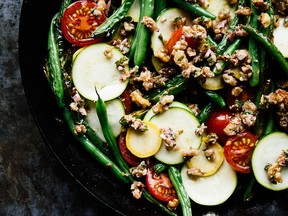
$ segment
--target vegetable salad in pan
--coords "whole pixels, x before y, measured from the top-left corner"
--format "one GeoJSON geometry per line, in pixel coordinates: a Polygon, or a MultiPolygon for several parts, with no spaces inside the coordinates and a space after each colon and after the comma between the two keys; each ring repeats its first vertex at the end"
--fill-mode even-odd
{"type": "Polygon", "coordinates": [[[156,205],[169,215],[192,215],[193,205],[214,206],[224,203],[231,197],[239,185],[245,188],[242,192],[243,202],[253,199],[255,183],[274,191],[288,189],[288,39],[288,1],[254,0],[197,0],[193,1],[177,0],[125,0],[121,1],[103,0],[83,0],[77,1],[63,0],[61,7],[51,21],[48,39],[48,49],[45,73],[59,107],[63,112],[63,116],[75,138],[100,164],[109,169],[119,183],[130,185],[131,198],[146,199],[156,205]]]}

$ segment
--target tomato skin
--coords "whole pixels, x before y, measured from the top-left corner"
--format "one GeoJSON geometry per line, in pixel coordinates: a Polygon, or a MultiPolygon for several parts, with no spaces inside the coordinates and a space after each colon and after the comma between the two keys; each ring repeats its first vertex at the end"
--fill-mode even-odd
{"type": "Polygon", "coordinates": [[[101,24],[105,21],[106,17],[104,13],[105,12],[101,12],[101,16],[97,17],[90,12],[97,7],[97,4],[94,2],[86,0],[79,0],[69,5],[65,10],[62,17],[61,22],[61,27],[64,37],[71,43],[77,46],[81,47],[86,46],[102,41],[102,38],[96,38],[90,37],[91,33],[101,24]]]}
{"type": "Polygon", "coordinates": [[[246,88],[248,87],[244,88],[243,86],[243,91],[237,96],[233,96],[232,93],[232,88],[229,92],[227,96],[227,106],[229,107],[235,104],[236,100],[238,100],[244,102],[249,100],[254,101],[256,92],[255,91],[255,90],[251,88],[246,88]]]}
{"type": "Polygon", "coordinates": [[[126,132],[122,132],[119,137],[118,143],[119,147],[120,153],[123,158],[129,165],[134,166],[138,166],[141,162],[144,159],[139,158],[130,152],[126,145],[126,132]]]}
{"type": "Polygon", "coordinates": [[[158,175],[154,172],[153,167],[149,167],[148,170],[146,177],[146,183],[148,191],[150,192],[152,196],[161,201],[166,202],[173,201],[171,200],[177,199],[177,195],[173,185],[172,184],[170,179],[168,176],[168,174],[163,172],[158,175]]]}
{"type": "Polygon", "coordinates": [[[220,109],[218,110],[217,110],[210,116],[206,122],[207,130],[208,133],[212,132],[217,134],[218,138],[218,142],[219,141],[221,145],[221,143],[225,143],[229,136],[224,132],[225,127],[229,124],[230,120],[231,119],[233,115],[231,111],[227,109],[220,109]]]}
{"type": "Polygon", "coordinates": [[[131,90],[127,89],[120,95],[120,98],[122,102],[124,105],[125,110],[125,114],[130,114],[132,107],[132,100],[130,95],[130,91],[131,90]]]}
{"type": "Polygon", "coordinates": [[[250,132],[247,131],[233,136],[228,139],[224,147],[224,154],[227,161],[233,169],[239,172],[244,173],[250,173],[252,169],[251,166],[251,161],[252,153],[258,139],[255,135],[250,132]]]}
{"type": "MultiPolygon", "coordinates": [[[[180,28],[175,31],[174,32],[169,39],[166,45],[166,47],[169,55],[170,54],[171,54],[173,50],[173,48],[177,41],[182,37],[183,33],[182,34],[183,28],[180,28]]],[[[191,38],[187,38],[187,36],[185,39],[188,44],[188,47],[196,48],[195,47],[199,44],[191,38]]]]}

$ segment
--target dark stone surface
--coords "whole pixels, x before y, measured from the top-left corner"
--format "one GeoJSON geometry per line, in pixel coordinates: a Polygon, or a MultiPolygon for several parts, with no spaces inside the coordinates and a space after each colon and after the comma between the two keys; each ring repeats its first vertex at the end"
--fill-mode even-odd
{"type": "Polygon", "coordinates": [[[0,5],[0,103],[0,215],[113,215],[112,210],[105,206],[93,197],[76,182],[62,166],[47,146],[39,132],[28,107],[24,92],[20,73],[18,55],[18,31],[22,0],[1,0],[0,5]]]}

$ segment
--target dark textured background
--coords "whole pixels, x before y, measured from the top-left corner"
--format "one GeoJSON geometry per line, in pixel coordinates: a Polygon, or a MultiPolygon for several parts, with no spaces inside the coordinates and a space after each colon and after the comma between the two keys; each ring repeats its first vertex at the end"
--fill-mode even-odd
{"type": "Polygon", "coordinates": [[[97,200],[88,193],[71,177],[54,156],[42,138],[30,112],[25,96],[20,73],[18,55],[18,44],[19,22],[22,0],[1,0],[0,3],[0,215],[73,215],[112,215],[112,211],[97,200]]]}

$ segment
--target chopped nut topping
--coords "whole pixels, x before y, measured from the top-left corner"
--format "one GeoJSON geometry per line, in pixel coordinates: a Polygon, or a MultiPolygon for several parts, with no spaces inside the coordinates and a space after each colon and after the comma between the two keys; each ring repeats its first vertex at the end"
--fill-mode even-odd
{"type": "Polygon", "coordinates": [[[140,119],[136,118],[131,115],[124,115],[120,120],[120,121],[122,124],[123,125],[127,127],[127,126],[133,128],[134,130],[138,130],[143,132],[146,131],[147,131],[147,125],[140,119]]]}
{"type": "Polygon", "coordinates": [[[174,96],[172,95],[165,95],[161,97],[160,101],[155,104],[152,108],[153,112],[154,113],[156,114],[161,113],[168,109],[170,104],[173,102],[174,98],[174,96]]]}
{"type": "Polygon", "coordinates": [[[85,126],[81,124],[76,124],[78,125],[75,125],[74,129],[74,133],[77,135],[81,134],[85,134],[87,130],[85,126]]]}
{"type": "Polygon", "coordinates": [[[190,176],[204,176],[205,174],[205,172],[198,168],[197,168],[191,167],[193,168],[189,168],[187,171],[187,174],[190,176]]]}
{"type": "Polygon", "coordinates": [[[270,16],[266,13],[261,13],[259,17],[259,19],[263,27],[266,28],[270,25],[271,21],[270,16]]]}
{"type": "Polygon", "coordinates": [[[140,22],[143,24],[149,29],[153,32],[154,31],[158,31],[158,29],[156,23],[153,19],[153,18],[146,16],[144,16],[142,21],[140,22]]]}
{"type": "Polygon", "coordinates": [[[147,166],[145,162],[146,161],[142,161],[139,165],[135,167],[131,167],[130,169],[130,173],[134,176],[136,176],[138,178],[145,176],[146,176],[148,171],[147,170],[147,166]]]}
{"type": "Polygon", "coordinates": [[[179,205],[179,200],[177,199],[173,199],[173,200],[168,202],[167,204],[167,208],[171,211],[175,211],[176,210],[178,205],[179,205]]]}
{"type": "Polygon", "coordinates": [[[160,136],[164,142],[165,146],[168,151],[171,151],[177,149],[176,139],[177,137],[181,132],[182,131],[173,131],[172,128],[168,127],[170,128],[162,128],[160,129],[161,133],[160,136]]]}
{"type": "Polygon", "coordinates": [[[138,181],[134,181],[131,186],[130,188],[133,196],[134,198],[139,199],[141,198],[142,194],[143,191],[145,186],[142,182],[138,181]]]}
{"type": "Polygon", "coordinates": [[[142,95],[142,93],[138,90],[134,90],[130,95],[133,102],[135,102],[137,106],[139,106],[145,109],[146,108],[151,106],[151,104],[149,100],[144,98],[142,95]]]}

